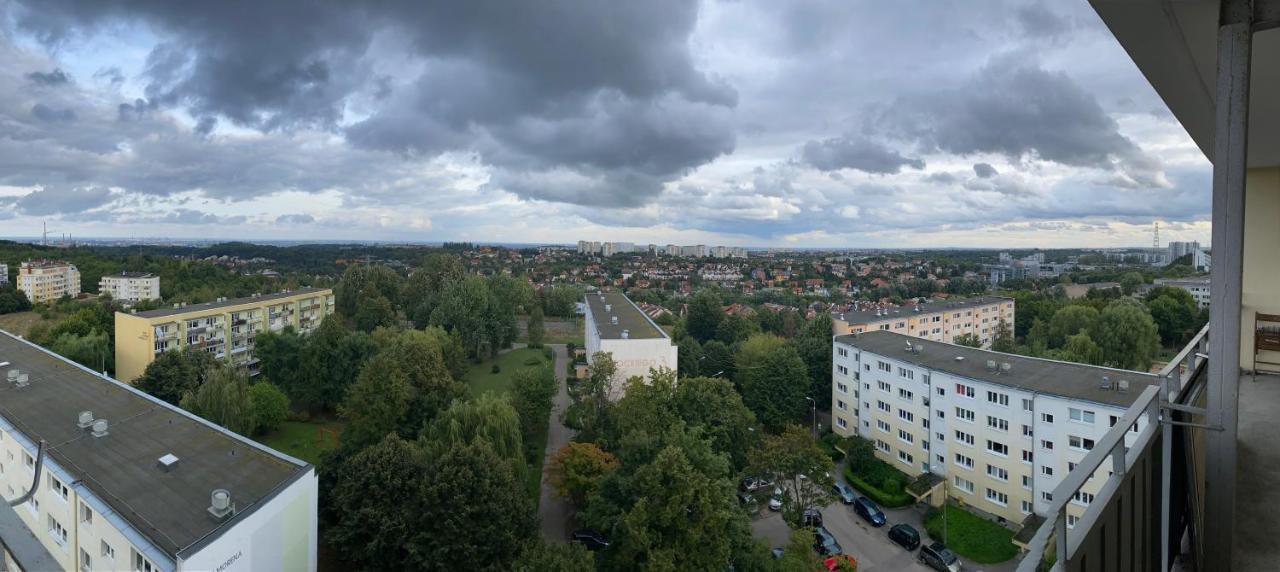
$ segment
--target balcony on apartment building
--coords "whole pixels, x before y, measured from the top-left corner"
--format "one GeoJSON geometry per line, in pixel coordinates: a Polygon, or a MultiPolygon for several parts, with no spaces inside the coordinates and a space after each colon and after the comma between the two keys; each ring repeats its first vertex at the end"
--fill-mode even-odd
{"type": "Polygon", "coordinates": [[[1037,524],[1019,571],[1045,569],[1077,571],[1180,570],[1280,570],[1280,509],[1280,445],[1280,352],[1270,350],[1280,346],[1280,311],[1280,70],[1280,0],[1090,0],[1093,7],[1213,165],[1211,300],[1210,322],[1161,373],[1164,385],[1147,389],[1125,415],[1054,491],[1048,518],[1037,524]],[[1063,506],[1099,466],[1110,474],[1082,518],[1069,527],[1063,506]],[[1157,418],[1126,449],[1123,435],[1143,412],[1157,418]]]}

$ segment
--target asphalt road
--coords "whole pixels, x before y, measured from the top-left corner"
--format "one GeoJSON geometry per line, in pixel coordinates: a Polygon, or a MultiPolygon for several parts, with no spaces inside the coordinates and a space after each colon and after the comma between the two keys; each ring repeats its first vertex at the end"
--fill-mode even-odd
{"type": "Polygon", "coordinates": [[[554,366],[558,389],[553,401],[549,424],[547,445],[544,454],[544,472],[540,491],[539,514],[543,538],[550,542],[563,543],[567,541],[573,516],[573,507],[568,499],[559,496],[549,482],[545,470],[549,465],[550,457],[572,439],[573,431],[564,426],[562,422],[563,413],[570,403],[566,382],[568,358],[566,346],[559,344],[549,346],[555,351],[555,362],[554,366]]]}

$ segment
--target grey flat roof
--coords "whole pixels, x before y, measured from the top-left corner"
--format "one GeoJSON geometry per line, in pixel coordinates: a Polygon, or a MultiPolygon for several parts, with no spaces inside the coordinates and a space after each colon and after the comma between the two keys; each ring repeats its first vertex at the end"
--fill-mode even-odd
{"type": "Polygon", "coordinates": [[[886,331],[878,330],[866,333],[835,336],[836,341],[894,359],[972,379],[1038,392],[1123,407],[1131,405],[1146,386],[1158,384],[1160,378],[1153,374],[1015,355],[927,340],[886,331]],[[1130,386],[1126,393],[1099,388],[1103,376],[1108,376],[1113,384],[1121,380],[1127,380],[1130,386]],[[993,372],[986,367],[987,360],[1012,364],[1009,372],[993,372]],[[905,349],[908,342],[922,350],[918,353],[910,352],[905,349]],[[957,357],[965,358],[957,362],[957,357]]]}
{"type": "Polygon", "coordinates": [[[917,304],[909,304],[886,310],[880,309],[881,315],[877,316],[877,310],[873,309],[844,312],[832,312],[833,317],[851,324],[863,323],[949,311],[1002,302],[1012,302],[1012,298],[993,296],[982,296],[970,298],[927,302],[919,303],[920,311],[916,312],[914,308],[917,304]]]}
{"type": "Polygon", "coordinates": [[[48,458],[71,474],[164,552],[172,556],[245,517],[276,490],[311,470],[311,466],[250,442],[113,380],[102,377],[0,330],[0,362],[11,362],[0,370],[18,369],[30,376],[30,385],[18,389],[0,376],[0,416],[30,440],[48,442],[48,458]],[[229,489],[239,515],[220,524],[207,511],[213,489],[229,489]],[[77,427],[78,413],[87,410],[109,423],[108,435],[97,439],[77,427]],[[179,467],[167,473],[157,468],[157,460],[168,453],[179,457],[179,467]]]}
{"type": "Polygon", "coordinates": [[[590,308],[597,329],[602,339],[622,339],[622,331],[627,330],[629,339],[647,339],[667,337],[666,333],[659,328],[622,293],[614,292],[587,293],[586,302],[590,308]],[[611,324],[611,316],[618,317],[618,324],[611,324]],[[610,311],[606,312],[605,305],[610,305],[610,311]]]}
{"type": "Polygon", "coordinates": [[[103,275],[102,278],[149,278],[154,276],[153,274],[144,272],[121,272],[116,274],[103,275]]]}
{"type": "Polygon", "coordinates": [[[192,304],[179,308],[166,308],[140,312],[134,315],[144,318],[154,318],[202,311],[224,307],[228,307],[278,299],[330,290],[325,288],[306,287],[293,290],[248,297],[230,299],[220,302],[211,302],[196,304],[192,304]]]}

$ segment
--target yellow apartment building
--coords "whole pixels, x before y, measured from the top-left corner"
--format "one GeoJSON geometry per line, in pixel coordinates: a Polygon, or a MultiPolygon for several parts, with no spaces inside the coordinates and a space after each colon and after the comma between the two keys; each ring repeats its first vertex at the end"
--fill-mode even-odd
{"type": "Polygon", "coordinates": [[[983,296],[974,298],[923,302],[917,304],[832,313],[833,335],[857,334],[874,331],[887,331],[951,344],[955,337],[964,334],[978,335],[983,348],[989,348],[995,336],[999,322],[1004,320],[1012,332],[1015,314],[1015,301],[1009,297],[983,296]]]}
{"type": "Polygon", "coordinates": [[[257,360],[253,355],[253,339],[258,333],[281,330],[290,325],[302,333],[309,333],[318,327],[322,319],[334,312],[334,297],[331,289],[304,288],[235,299],[222,299],[200,304],[176,304],[172,307],[144,312],[116,313],[115,328],[115,356],[116,374],[119,379],[130,382],[142,375],[148,365],[161,353],[192,347],[206,351],[236,367],[245,367],[251,375],[257,372],[257,360]]]}
{"type": "Polygon", "coordinates": [[[20,266],[17,281],[17,286],[33,304],[53,302],[64,296],[76,297],[81,291],[80,274],[75,265],[62,261],[39,260],[23,262],[20,266]]]}

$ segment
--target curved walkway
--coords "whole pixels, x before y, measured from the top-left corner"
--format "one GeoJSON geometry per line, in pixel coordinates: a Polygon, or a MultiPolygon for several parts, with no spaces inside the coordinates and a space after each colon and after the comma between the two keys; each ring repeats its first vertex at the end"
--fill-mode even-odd
{"type": "Polygon", "coordinates": [[[551,542],[567,542],[573,515],[573,507],[568,499],[559,496],[547,477],[551,456],[570,441],[574,435],[572,430],[564,426],[562,417],[570,402],[566,382],[569,359],[566,346],[562,344],[549,344],[555,354],[555,362],[554,366],[558,389],[553,401],[548,430],[548,436],[544,458],[539,507],[538,511],[544,539],[551,542]]]}

